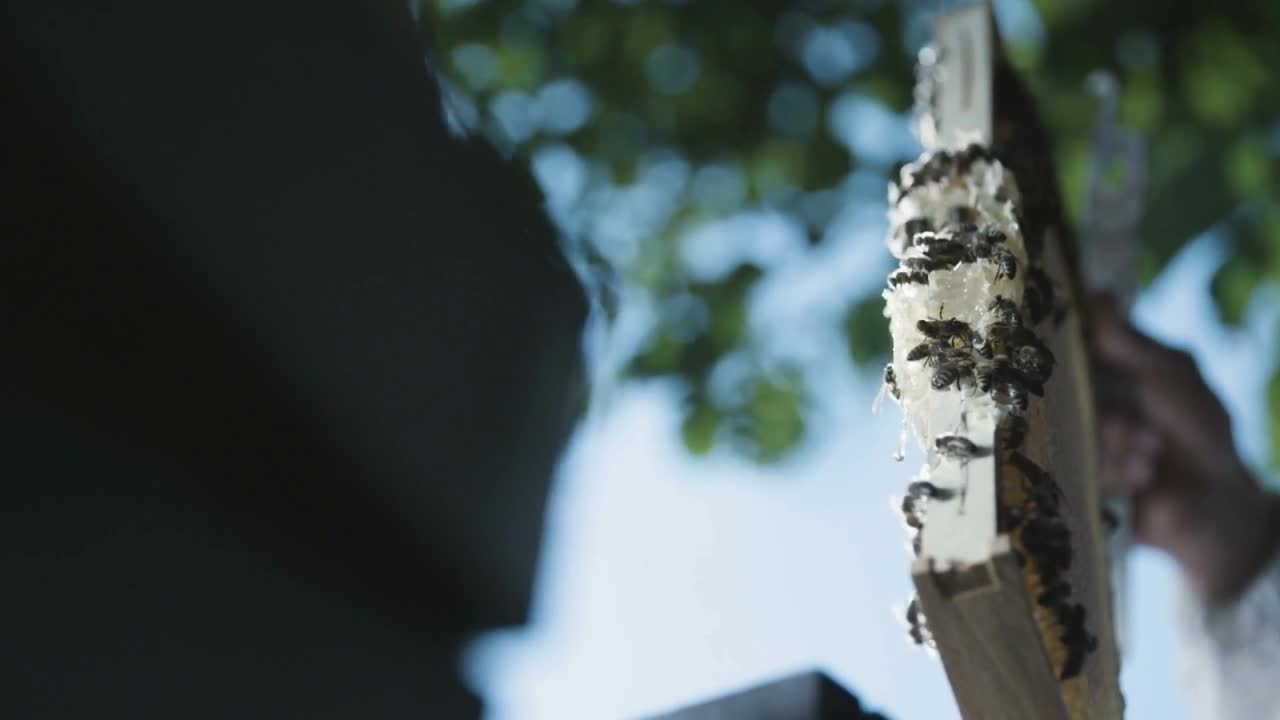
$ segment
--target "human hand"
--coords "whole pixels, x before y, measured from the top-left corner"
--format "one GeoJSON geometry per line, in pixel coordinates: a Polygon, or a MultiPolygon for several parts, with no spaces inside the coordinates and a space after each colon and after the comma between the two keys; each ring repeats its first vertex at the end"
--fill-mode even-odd
{"type": "Polygon", "coordinates": [[[1132,496],[1134,540],[1166,550],[1174,557],[1201,598],[1208,603],[1227,602],[1243,592],[1280,546],[1280,500],[1260,488],[1235,451],[1228,414],[1203,380],[1191,355],[1167,348],[1133,329],[1111,303],[1097,303],[1091,340],[1095,353],[1124,376],[1132,388],[1134,405],[1130,412],[1108,414],[1101,418],[1101,476],[1108,489],[1132,496]]]}

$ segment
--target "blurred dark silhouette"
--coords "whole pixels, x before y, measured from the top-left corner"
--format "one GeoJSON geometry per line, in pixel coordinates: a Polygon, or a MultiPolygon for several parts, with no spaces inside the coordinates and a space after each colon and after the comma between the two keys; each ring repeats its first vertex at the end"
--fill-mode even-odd
{"type": "Polygon", "coordinates": [[[883,715],[864,709],[858,699],[821,671],[809,671],[795,674],[731,693],[685,708],[655,717],[649,720],[887,720],[883,715]]]}
{"type": "Polygon", "coordinates": [[[579,407],[577,369],[585,299],[528,187],[484,143],[455,141],[441,119],[439,94],[423,63],[420,39],[405,7],[386,3],[168,3],[147,0],[104,7],[85,2],[15,2],[0,8],[5,98],[0,303],[3,447],[3,638],[9,660],[0,700],[3,717],[475,717],[480,705],[457,680],[456,651],[464,637],[480,628],[524,622],[551,468],[579,407]]]}

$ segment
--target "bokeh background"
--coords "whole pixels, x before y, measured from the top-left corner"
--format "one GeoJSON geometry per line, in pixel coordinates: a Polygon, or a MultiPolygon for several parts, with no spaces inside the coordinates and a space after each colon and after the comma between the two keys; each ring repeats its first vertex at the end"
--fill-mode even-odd
{"type": "MultiPolygon", "coordinates": [[[[881,0],[418,0],[417,14],[430,32],[430,62],[447,77],[448,110],[460,131],[484,133],[531,173],[598,308],[585,343],[592,370],[592,404],[562,462],[532,627],[480,639],[467,657],[468,674],[502,718],[609,718],[654,712],[804,667],[824,666],[867,700],[899,718],[952,718],[956,712],[938,662],[906,643],[897,616],[909,593],[905,537],[889,501],[920,458],[892,463],[902,429],[893,404],[870,413],[889,341],[879,293],[892,262],[884,248],[887,177],[921,150],[909,130],[913,59],[940,4],[881,0]]],[[[1099,109],[1084,80],[1093,70],[1108,69],[1121,78],[1120,120],[1150,139],[1149,190],[1138,265],[1144,288],[1134,315],[1147,331],[1193,352],[1234,415],[1240,449],[1264,477],[1274,477],[1280,443],[1277,331],[1280,321],[1280,83],[1280,5],[1262,0],[1215,5],[1186,1],[1163,2],[1159,10],[1099,0],[1000,0],[993,7],[1011,58],[1034,93],[1050,128],[1067,212],[1078,222],[1083,208],[1090,129],[1099,109]]],[[[1174,571],[1161,557],[1139,551],[1132,561],[1125,681],[1132,717],[1182,717],[1175,679],[1174,571]]]]}

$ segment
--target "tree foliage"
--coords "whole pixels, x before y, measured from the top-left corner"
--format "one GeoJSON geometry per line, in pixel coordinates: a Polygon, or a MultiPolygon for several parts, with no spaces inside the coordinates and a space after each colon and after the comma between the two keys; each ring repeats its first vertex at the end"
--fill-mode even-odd
{"type": "MultiPolygon", "coordinates": [[[[579,250],[660,309],[647,339],[633,356],[630,374],[678,378],[688,395],[683,437],[691,451],[706,452],[720,439],[730,440],[764,462],[781,457],[804,436],[805,377],[795,368],[773,366],[758,353],[748,319],[751,295],[763,273],[747,256],[710,271],[688,260],[690,236],[729,217],[760,210],[789,218],[814,251],[821,249],[843,202],[884,202],[884,182],[893,166],[918,152],[903,131],[911,99],[914,51],[927,39],[930,4],[855,0],[421,0],[420,13],[434,34],[432,57],[454,87],[453,106],[462,123],[480,128],[534,167],[547,187],[551,209],[579,250]],[[715,392],[715,376],[725,362],[749,368],[737,393],[715,392]]],[[[1280,281],[1280,86],[1270,76],[1280,62],[1280,4],[1261,0],[1222,4],[1175,0],[1153,12],[1141,4],[1093,0],[1038,0],[995,4],[1012,58],[1035,94],[1053,136],[1066,209],[1077,222],[1082,208],[1089,133],[1097,109],[1083,81],[1095,69],[1110,69],[1122,79],[1121,121],[1148,134],[1151,150],[1149,206],[1141,230],[1140,273],[1147,282],[1193,237],[1217,225],[1234,248],[1213,279],[1212,293],[1224,322],[1237,325],[1260,284],[1280,281]]],[[[876,291],[850,298],[843,325],[855,365],[870,366],[886,356],[888,339],[876,291]]],[[[1272,415],[1280,410],[1273,380],[1272,415]]]]}

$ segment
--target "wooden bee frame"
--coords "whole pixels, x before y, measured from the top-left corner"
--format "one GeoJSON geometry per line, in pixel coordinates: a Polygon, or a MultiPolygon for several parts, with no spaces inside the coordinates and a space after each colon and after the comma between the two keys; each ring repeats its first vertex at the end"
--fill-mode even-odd
{"type": "Polygon", "coordinates": [[[1017,470],[1006,465],[993,419],[966,419],[961,393],[938,393],[929,402],[929,437],[963,428],[966,437],[995,451],[962,464],[938,463],[931,479],[936,485],[962,493],[959,501],[930,503],[920,553],[912,569],[922,611],[964,717],[973,720],[1110,720],[1123,717],[1108,567],[1096,468],[1096,424],[1080,302],[1082,295],[1074,245],[1062,219],[1046,139],[1028,99],[1002,55],[988,5],[978,4],[949,13],[938,20],[934,35],[939,54],[933,124],[921,137],[937,148],[975,141],[992,146],[1003,163],[1015,173],[1039,237],[1025,238],[1056,285],[1066,315],[1041,322],[1035,329],[1057,358],[1057,367],[1045,388],[1045,397],[1034,400],[1025,415],[1029,428],[1020,451],[1053,474],[1062,489],[1062,518],[1071,532],[1073,559],[1068,575],[1073,599],[1085,605],[1090,630],[1099,641],[1078,677],[1063,682],[1055,675],[1034,602],[1009,536],[996,531],[1002,477],[1017,470]]]}

